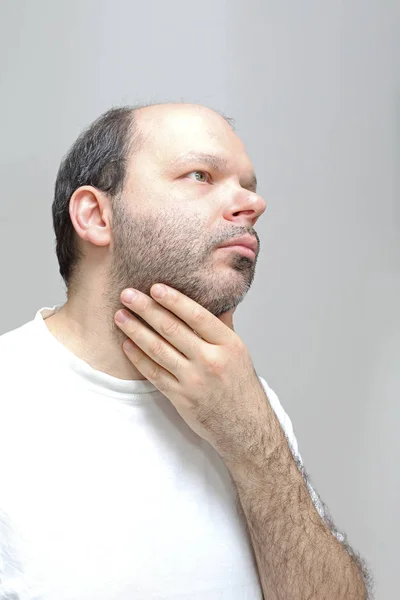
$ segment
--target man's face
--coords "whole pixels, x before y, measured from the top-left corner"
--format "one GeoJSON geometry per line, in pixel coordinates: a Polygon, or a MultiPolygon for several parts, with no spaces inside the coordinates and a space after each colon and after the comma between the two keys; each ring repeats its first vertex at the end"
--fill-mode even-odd
{"type": "Polygon", "coordinates": [[[191,105],[164,105],[140,109],[139,124],[145,140],[143,146],[130,160],[126,184],[121,203],[113,206],[113,221],[112,260],[109,279],[110,289],[118,296],[127,287],[134,287],[149,295],[151,286],[157,282],[163,282],[191,298],[217,316],[237,306],[243,299],[254,279],[256,260],[231,250],[216,248],[224,241],[249,233],[259,241],[253,226],[266,207],[265,201],[254,192],[241,186],[250,186],[253,168],[242,143],[223,118],[209,109],[191,105]],[[223,159],[227,162],[220,170],[198,158],[184,157],[189,154],[205,153],[223,159]]]}

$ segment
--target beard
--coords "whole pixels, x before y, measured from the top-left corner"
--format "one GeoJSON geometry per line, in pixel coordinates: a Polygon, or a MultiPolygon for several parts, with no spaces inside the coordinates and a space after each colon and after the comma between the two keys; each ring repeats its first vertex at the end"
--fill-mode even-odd
{"type": "MultiPolygon", "coordinates": [[[[113,206],[113,236],[111,252],[111,261],[106,279],[107,283],[102,293],[104,304],[113,316],[120,308],[127,308],[120,300],[120,295],[125,288],[132,287],[149,296],[151,287],[156,283],[164,283],[192,299],[217,317],[238,305],[244,298],[254,279],[256,261],[234,252],[220,259],[223,263],[215,264],[215,248],[221,241],[230,237],[231,233],[220,236],[216,242],[210,244],[210,239],[204,241],[204,220],[198,215],[177,214],[172,210],[156,214],[148,212],[133,215],[120,198],[113,206]]],[[[126,336],[115,324],[112,318],[113,332],[121,342],[126,336]]],[[[135,317],[155,331],[145,320],[135,313],[135,317]]]]}

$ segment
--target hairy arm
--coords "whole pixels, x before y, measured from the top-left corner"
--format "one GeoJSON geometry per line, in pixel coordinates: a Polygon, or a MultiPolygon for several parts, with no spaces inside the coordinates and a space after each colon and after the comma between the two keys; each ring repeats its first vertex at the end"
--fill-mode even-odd
{"type": "Polygon", "coordinates": [[[372,591],[372,579],[364,561],[346,544],[343,536],[334,530],[332,523],[325,510],[323,519],[313,502],[308,486],[306,473],[301,463],[295,459],[286,437],[272,408],[269,406],[267,419],[261,439],[246,456],[244,462],[232,461],[229,456],[223,457],[235,484],[242,512],[247,522],[247,527],[254,550],[265,600],[370,600],[372,591]]]}

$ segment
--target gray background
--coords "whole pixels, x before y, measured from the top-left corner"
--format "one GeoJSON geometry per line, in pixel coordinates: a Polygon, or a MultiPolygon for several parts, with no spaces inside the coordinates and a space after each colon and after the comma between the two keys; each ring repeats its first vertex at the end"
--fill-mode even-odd
{"type": "Polygon", "coordinates": [[[293,422],[306,469],[339,528],[348,534],[349,543],[363,555],[374,572],[378,600],[397,597],[400,487],[398,430],[400,385],[399,164],[400,2],[385,0],[305,0],[205,0],[196,4],[185,0],[136,2],[117,0],[31,1],[1,0],[0,20],[1,214],[0,218],[1,294],[0,334],[31,320],[38,309],[66,300],[55,256],[51,216],[52,191],[59,162],[82,128],[111,106],[141,102],[182,101],[206,104],[236,118],[237,132],[246,145],[260,181],[260,189],[268,208],[255,227],[262,242],[255,283],[235,314],[235,328],[251,352],[257,372],[274,388],[293,422]]]}

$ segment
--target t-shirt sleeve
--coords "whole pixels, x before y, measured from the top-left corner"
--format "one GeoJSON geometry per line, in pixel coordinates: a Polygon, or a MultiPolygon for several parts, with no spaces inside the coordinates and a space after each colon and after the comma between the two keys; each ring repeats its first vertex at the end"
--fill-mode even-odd
{"type": "Polygon", "coordinates": [[[277,395],[263,378],[259,376],[259,379],[262,384],[271,405],[277,417],[286,436],[293,455],[300,461],[301,465],[303,465],[302,459],[299,451],[298,444],[290,417],[285,411],[279,400],[277,395]]]}
{"type": "MultiPolygon", "coordinates": [[[[285,411],[279,400],[277,394],[271,389],[266,381],[262,377],[258,376],[271,405],[279,421],[284,432],[290,448],[294,457],[300,464],[303,468],[303,461],[299,449],[298,444],[290,417],[285,411]]],[[[322,503],[307,477],[306,481],[309,492],[314,505],[324,522],[328,520],[322,503]]],[[[342,541],[346,538],[338,531],[335,530],[331,532],[336,536],[339,541],[342,541]]]]}

